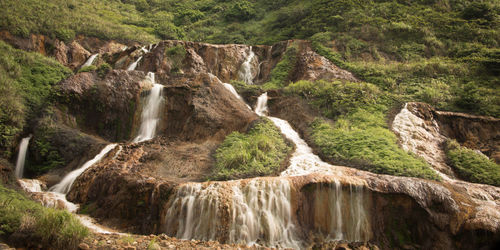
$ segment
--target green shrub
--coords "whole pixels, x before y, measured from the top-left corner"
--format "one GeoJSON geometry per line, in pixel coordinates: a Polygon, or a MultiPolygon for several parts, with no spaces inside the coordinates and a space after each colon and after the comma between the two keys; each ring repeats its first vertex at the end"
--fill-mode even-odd
{"type": "Polygon", "coordinates": [[[500,165],[491,160],[486,156],[480,153],[462,146],[453,140],[449,140],[446,142],[445,151],[449,163],[457,172],[460,177],[467,181],[492,185],[496,186],[500,186],[500,165]]]}
{"type": "Polygon", "coordinates": [[[109,72],[109,71],[113,69],[112,68],[108,63],[104,63],[100,65],[99,66],[97,69],[97,73],[100,78],[104,78],[109,72]]]}
{"type": "Polygon", "coordinates": [[[278,129],[274,125],[270,120],[264,118],[254,124],[247,134],[242,134],[238,132],[234,132],[227,136],[223,143],[219,147],[215,155],[216,162],[210,179],[223,180],[245,178],[268,175],[276,173],[280,170],[281,165],[292,148],[288,145],[278,129]]]}
{"type": "Polygon", "coordinates": [[[297,58],[297,45],[293,44],[287,48],[284,54],[281,59],[278,63],[272,70],[270,74],[270,81],[261,86],[265,89],[278,89],[283,87],[287,85],[289,80],[290,75],[292,72],[295,66],[297,58]]]}
{"type": "Polygon", "coordinates": [[[57,210],[49,208],[45,208],[41,205],[29,199],[24,195],[17,192],[11,189],[6,188],[0,184],[0,235],[7,238],[14,233],[20,233],[26,237],[27,242],[38,242],[35,244],[41,244],[44,248],[71,249],[76,249],[80,241],[88,235],[88,229],[82,225],[75,217],[66,211],[57,210]]]}
{"type": "Polygon", "coordinates": [[[86,66],[81,68],[81,69],[78,70],[78,73],[84,72],[88,72],[95,71],[97,68],[97,66],[93,65],[89,65],[91,66],[86,66]]]}
{"type": "Polygon", "coordinates": [[[244,21],[248,20],[254,16],[256,15],[255,11],[251,2],[244,0],[240,0],[233,3],[224,14],[225,19],[229,21],[244,21]]]}

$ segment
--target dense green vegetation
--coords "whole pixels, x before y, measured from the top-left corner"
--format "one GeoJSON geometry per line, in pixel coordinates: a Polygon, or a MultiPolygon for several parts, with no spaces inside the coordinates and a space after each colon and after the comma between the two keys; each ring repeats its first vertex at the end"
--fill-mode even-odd
{"type": "Polygon", "coordinates": [[[500,165],[489,159],[485,156],[473,150],[460,146],[455,140],[447,140],[445,150],[449,164],[456,170],[460,177],[467,181],[492,185],[500,186],[500,165]]]}
{"type": "Polygon", "coordinates": [[[278,89],[283,87],[287,85],[288,81],[296,63],[297,57],[297,51],[298,49],[296,44],[293,44],[287,48],[284,54],[281,59],[277,64],[272,70],[270,74],[270,79],[267,83],[262,86],[265,89],[278,89]]]}
{"type": "Polygon", "coordinates": [[[14,49],[2,41],[0,41],[0,81],[0,91],[2,94],[0,101],[0,152],[2,152],[4,157],[9,157],[11,153],[10,150],[14,142],[15,137],[23,130],[26,125],[27,121],[32,119],[39,113],[50,103],[54,93],[53,85],[70,75],[71,71],[52,59],[41,55],[37,53],[32,53],[14,49]]]}
{"type": "Polygon", "coordinates": [[[263,118],[254,124],[252,128],[245,134],[234,132],[227,136],[223,143],[219,147],[215,155],[216,163],[212,175],[209,179],[223,180],[243,178],[268,175],[278,172],[283,162],[292,148],[288,145],[278,129],[274,125],[269,119],[263,118]]]}
{"type": "Polygon", "coordinates": [[[40,204],[31,200],[24,195],[14,190],[6,188],[0,183],[0,237],[7,237],[14,233],[19,233],[27,237],[26,240],[40,244],[45,248],[68,249],[76,249],[80,241],[89,234],[88,229],[82,225],[75,217],[68,212],[44,207],[40,204]]]}
{"type": "MultiPolygon", "coordinates": [[[[495,0],[474,1],[470,0],[340,0],[336,1],[314,0],[310,1],[290,0],[285,1],[243,0],[232,1],[218,0],[103,0],[77,1],[50,0],[40,1],[33,0],[21,1],[6,0],[0,3],[0,29],[5,29],[16,35],[25,37],[32,33],[39,33],[64,40],[70,40],[77,34],[109,39],[150,42],[160,39],[178,39],[216,43],[270,44],[287,39],[310,39],[316,51],[341,67],[349,70],[363,80],[374,84],[383,90],[404,95],[407,100],[425,101],[442,109],[469,112],[500,117],[500,77],[500,2],[495,0]]],[[[281,88],[293,60],[290,54],[279,64],[266,88],[281,88]]]]}
{"type": "Polygon", "coordinates": [[[371,84],[367,83],[333,82],[319,81],[314,83],[307,81],[300,81],[290,85],[285,89],[286,93],[302,96],[311,104],[317,107],[322,112],[324,116],[335,120],[334,125],[318,118],[310,126],[312,131],[311,136],[313,142],[319,148],[322,155],[335,163],[356,167],[376,173],[432,179],[440,179],[426,162],[406,152],[398,146],[396,135],[389,130],[386,120],[386,114],[392,101],[390,97],[371,84]]]}

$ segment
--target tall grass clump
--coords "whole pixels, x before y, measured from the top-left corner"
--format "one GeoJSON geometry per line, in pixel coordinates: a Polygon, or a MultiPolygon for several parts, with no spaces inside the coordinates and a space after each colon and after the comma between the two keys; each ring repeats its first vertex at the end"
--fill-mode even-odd
{"type": "Polygon", "coordinates": [[[269,175],[276,173],[280,170],[280,167],[293,147],[288,145],[284,138],[279,131],[269,119],[263,118],[255,123],[249,131],[245,134],[234,132],[227,136],[223,143],[218,148],[215,155],[216,162],[210,179],[219,180],[224,180],[269,175]]]}
{"type": "Polygon", "coordinates": [[[0,235],[6,238],[15,233],[22,236],[28,244],[32,243],[41,244],[44,248],[67,249],[76,249],[78,245],[89,233],[88,229],[79,222],[73,215],[66,211],[58,210],[44,207],[40,204],[28,198],[23,194],[11,189],[7,188],[0,184],[0,235]]]}
{"type": "Polygon", "coordinates": [[[486,156],[474,150],[462,146],[454,140],[448,140],[446,143],[445,150],[448,161],[461,178],[467,181],[492,185],[496,186],[500,186],[500,166],[486,156]]]}

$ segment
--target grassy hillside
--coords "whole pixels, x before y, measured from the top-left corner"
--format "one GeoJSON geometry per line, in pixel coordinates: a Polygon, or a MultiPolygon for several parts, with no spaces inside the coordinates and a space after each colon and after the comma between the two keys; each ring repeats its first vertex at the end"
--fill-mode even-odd
{"type": "Polygon", "coordinates": [[[0,82],[0,92],[3,96],[0,99],[0,157],[4,157],[8,158],[11,154],[10,150],[16,138],[23,130],[26,126],[28,122],[38,115],[50,103],[55,92],[53,86],[58,82],[72,74],[70,70],[52,59],[41,55],[37,53],[27,52],[13,48],[2,41],[0,41],[0,82]]]}
{"type": "MultiPolygon", "coordinates": [[[[25,37],[32,33],[39,33],[64,40],[71,40],[75,35],[80,34],[106,39],[114,39],[147,43],[163,39],[178,39],[216,43],[270,44],[287,39],[311,39],[316,51],[343,68],[350,70],[366,82],[372,83],[384,90],[405,95],[408,100],[424,101],[443,109],[469,112],[500,117],[500,77],[500,2],[495,0],[472,1],[468,0],[339,0],[335,1],[323,0],[302,1],[298,0],[279,0],[270,2],[262,0],[187,0],[183,1],[165,0],[65,0],[23,1],[5,0],[0,3],[0,29],[25,37]]],[[[278,88],[281,75],[277,74],[268,86],[278,88]]],[[[281,68],[286,68],[288,64],[284,63],[281,68]]]]}

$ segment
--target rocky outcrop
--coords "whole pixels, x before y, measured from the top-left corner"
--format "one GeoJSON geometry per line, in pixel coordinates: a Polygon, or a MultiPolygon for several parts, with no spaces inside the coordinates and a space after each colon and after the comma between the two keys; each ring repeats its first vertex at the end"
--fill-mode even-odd
{"type": "Polygon", "coordinates": [[[123,50],[127,46],[112,40],[110,41],[104,41],[97,38],[91,38],[83,36],[77,36],[74,40],[66,42],[43,35],[32,34],[26,38],[17,37],[12,35],[7,31],[0,31],[0,39],[10,44],[14,47],[22,50],[38,52],[44,55],[53,57],[62,64],[74,70],[79,69],[92,54],[97,53],[107,56],[123,50]]]}
{"type": "Polygon", "coordinates": [[[194,141],[204,141],[209,139],[221,142],[226,136],[233,131],[245,131],[250,123],[258,117],[250,110],[246,106],[243,102],[235,97],[214,77],[208,74],[197,74],[189,78],[185,76],[181,76],[169,79],[169,84],[165,87],[164,92],[166,96],[166,112],[162,128],[161,133],[179,140],[194,141]]]}
{"type": "MultiPolygon", "coordinates": [[[[407,104],[405,108],[409,111],[408,115],[414,117],[412,126],[416,129],[421,128],[422,132],[415,132],[411,139],[414,145],[416,140],[421,139],[426,146],[420,146],[414,150],[423,152],[414,152],[424,157],[428,161],[435,161],[434,165],[445,165],[445,159],[441,144],[448,138],[457,140],[460,144],[468,148],[474,149],[479,151],[497,162],[500,162],[500,132],[498,129],[500,126],[500,119],[489,117],[471,115],[462,113],[438,111],[428,104],[412,102],[407,104]],[[431,141],[435,141],[436,145],[432,149],[428,146],[434,143],[431,141]]],[[[446,168],[442,167],[436,167],[441,171],[446,168]]]]}
{"type": "Polygon", "coordinates": [[[171,40],[167,40],[148,47],[134,47],[109,57],[108,62],[116,68],[125,69],[132,63],[142,57],[137,68],[139,70],[161,74],[174,75],[208,73],[214,75],[224,82],[240,79],[239,74],[243,63],[250,55],[250,50],[256,54],[249,62],[254,83],[259,84],[268,81],[272,70],[281,59],[288,47],[293,46],[297,48],[297,59],[288,81],[309,80],[338,80],[359,81],[349,72],[341,69],[323,57],[314,52],[307,41],[297,40],[283,41],[271,46],[251,46],[231,44],[225,45],[217,45],[202,43],[171,40]]]}
{"type": "Polygon", "coordinates": [[[433,110],[433,114],[439,125],[441,131],[446,137],[454,139],[464,146],[472,149],[479,150],[500,165],[500,119],[490,117],[478,116],[452,112],[437,111],[433,110]]]}
{"type": "Polygon", "coordinates": [[[86,132],[97,135],[109,141],[121,141],[128,140],[134,136],[135,131],[139,126],[136,121],[140,118],[141,93],[152,86],[151,82],[146,80],[146,76],[143,72],[137,71],[131,71],[113,70],[102,79],[95,73],[80,73],[72,76],[59,84],[60,90],[60,103],[67,111],[71,116],[75,117],[77,126],[86,132]]]}
{"type": "Polygon", "coordinates": [[[56,108],[52,108],[34,126],[34,132],[32,140],[28,148],[28,157],[25,169],[25,174],[29,177],[44,174],[39,178],[50,186],[59,182],[65,174],[78,167],[96,155],[106,142],[100,138],[87,134],[81,132],[76,125],[75,118],[70,115],[63,112],[56,108]]]}

